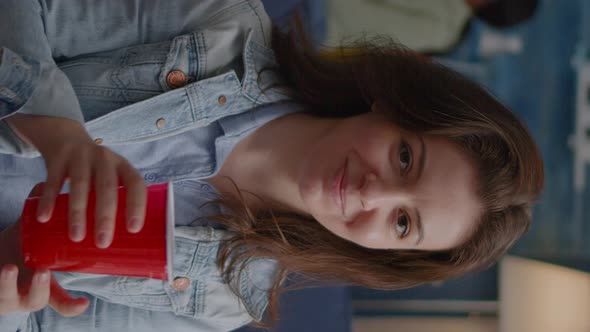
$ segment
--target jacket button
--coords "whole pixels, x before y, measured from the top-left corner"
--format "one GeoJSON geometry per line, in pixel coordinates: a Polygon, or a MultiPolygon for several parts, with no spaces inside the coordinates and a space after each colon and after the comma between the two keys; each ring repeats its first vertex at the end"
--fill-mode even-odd
{"type": "Polygon", "coordinates": [[[179,291],[183,291],[187,289],[190,285],[190,279],[189,279],[185,277],[178,277],[176,278],[175,278],[172,285],[175,290],[179,291]]]}
{"type": "Polygon", "coordinates": [[[221,95],[220,97],[219,95],[218,102],[220,105],[224,105],[226,103],[227,99],[224,95],[221,95]]]}
{"type": "Polygon", "coordinates": [[[156,123],[157,128],[162,128],[166,124],[166,120],[163,118],[161,118],[157,120],[156,123]]]}
{"type": "Polygon", "coordinates": [[[184,86],[187,82],[187,78],[185,74],[182,71],[178,70],[174,70],[170,72],[169,72],[166,78],[167,83],[170,88],[173,89],[179,88],[184,86]]]}
{"type": "Polygon", "coordinates": [[[94,141],[95,144],[99,145],[103,143],[103,139],[101,138],[96,138],[94,141]]]}

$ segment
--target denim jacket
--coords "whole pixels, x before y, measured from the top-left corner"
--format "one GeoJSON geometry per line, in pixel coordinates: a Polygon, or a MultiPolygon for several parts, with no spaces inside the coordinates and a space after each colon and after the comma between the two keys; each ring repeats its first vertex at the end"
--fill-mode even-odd
{"type": "MultiPolygon", "coordinates": [[[[263,70],[275,65],[270,45],[271,24],[259,0],[128,0],[124,2],[117,0],[1,0],[0,8],[0,120],[18,113],[65,117],[82,122],[98,144],[104,144],[128,159],[144,177],[146,183],[173,182],[178,202],[176,206],[174,277],[188,278],[191,284],[187,290],[177,290],[169,283],[153,279],[57,272],[54,277],[74,296],[85,296],[91,299],[90,307],[81,317],[63,318],[49,307],[34,313],[19,313],[0,317],[0,331],[103,331],[145,331],[171,329],[175,331],[228,331],[262,317],[268,304],[267,291],[275,275],[276,262],[261,259],[251,262],[235,284],[243,297],[236,297],[222,278],[216,264],[216,255],[228,232],[207,222],[193,222],[195,218],[207,216],[198,203],[207,201],[216,190],[199,180],[214,175],[235,144],[268,121],[299,109],[275,85],[280,79],[273,71],[263,70]]],[[[0,226],[4,228],[17,220],[27,193],[34,183],[45,180],[44,162],[35,150],[4,122],[0,121],[0,226]]]]}

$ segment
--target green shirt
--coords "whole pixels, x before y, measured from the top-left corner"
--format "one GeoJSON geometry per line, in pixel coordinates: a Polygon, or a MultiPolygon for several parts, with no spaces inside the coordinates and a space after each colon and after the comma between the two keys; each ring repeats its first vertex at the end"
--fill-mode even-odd
{"type": "Polygon", "coordinates": [[[446,51],[458,42],[462,31],[471,16],[471,8],[462,0],[326,0],[327,18],[327,30],[326,45],[331,46],[337,46],[342,42],[352,40],[365,34],[384,34],[392,37],[406,46],[419,51],[446,51]]]}

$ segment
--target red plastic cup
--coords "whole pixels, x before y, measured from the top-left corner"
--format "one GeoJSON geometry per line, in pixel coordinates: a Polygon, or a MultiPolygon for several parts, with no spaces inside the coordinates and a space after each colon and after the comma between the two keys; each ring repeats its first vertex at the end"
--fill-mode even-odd
{"type": "Polygon", "coordinates": [[[21,229],[22,251],[25,265],[31,269],[46,268],[50,270],[141,277],[168,280],[172,274],[172,258],[174,247],[174,209],[172,184],[168,183],[147,186],[147,204],[145,224],[139,233],[129,233],[126,228],[126,189],[120,186],[118,190],[118,204],[114,237],[111,245],[106,249],[97,248],[94,241],[95,207],[95,192],[90,190],[87,208],[87,228],[86,237],[80,242],[70,241],[68,234],[68,208],[69,194],[61,194],[57,197],[52,217],[47,223],[41,223],[36,220],[36,216],[39,197],[30,197],[26,200],[21,219],[21,229]]]}

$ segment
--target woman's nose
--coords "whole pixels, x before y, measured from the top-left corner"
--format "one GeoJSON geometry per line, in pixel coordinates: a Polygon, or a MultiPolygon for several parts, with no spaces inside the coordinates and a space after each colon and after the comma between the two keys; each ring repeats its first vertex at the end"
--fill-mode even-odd
{"type": "Polygon", "coordinates": [[[400,183],[394,183],[394,181],[385,181],[373,173],[367,173],[364,178],[364,181],[360,189],[360,194],[361,204],[364,210],[371,210],[384,205],[391,206],[395,206],[410,198],[410,192],[400,183]]]}

